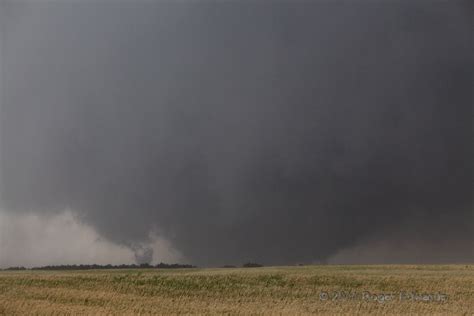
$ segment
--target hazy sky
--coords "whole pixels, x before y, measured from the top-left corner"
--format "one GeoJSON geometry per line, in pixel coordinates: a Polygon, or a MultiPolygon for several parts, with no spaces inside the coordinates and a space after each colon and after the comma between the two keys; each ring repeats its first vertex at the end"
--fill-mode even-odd
{"type": "Polygon", "coordinates": [[[332,260],[348,262],[474,262],[472,115],[474,58],[473,49],[474,16],[470,1],[48,1],[0,1],[0,206],[0,265],[30,265],[76,263],[81,261],[112,262],[133,260],[133,252],[154,248],[154,260],[181,260],[200,265],[238,264],[250,260],[272,265],[332,260]],[[26,256],[24,249],[38,249],[26,256]]]}

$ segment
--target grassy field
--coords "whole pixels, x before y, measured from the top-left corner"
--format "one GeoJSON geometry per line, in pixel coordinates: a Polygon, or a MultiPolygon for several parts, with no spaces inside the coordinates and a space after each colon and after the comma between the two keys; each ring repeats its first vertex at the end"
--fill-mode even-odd
{"type": "Polygon", "coordinates": [[[11,315],[38,314],[247,314],[400,314],[425,314],[474,315],[474,265],[427,265],[423,266],[318,266],[221,269],[143,270],[39,271],[0,272],[0,314],[11,315]]]}

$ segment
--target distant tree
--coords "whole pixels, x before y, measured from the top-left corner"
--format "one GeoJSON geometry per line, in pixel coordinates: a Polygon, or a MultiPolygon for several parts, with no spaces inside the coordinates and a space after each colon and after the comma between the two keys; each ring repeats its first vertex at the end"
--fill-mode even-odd
{"type": "Polygon", "coordinates": [[[244,266],[242,267],[247,268],[262,267],[263,267],[263,265],[258,263],[252,262],[248,262],[242,265],[244,266]]]}
{"type": "Polygon", "coordinates": [[[26,268],[21,266],[17,266],[19,267],[9,267],[4,270],[11,271],[15,271],[26,270],[26,268]]]}

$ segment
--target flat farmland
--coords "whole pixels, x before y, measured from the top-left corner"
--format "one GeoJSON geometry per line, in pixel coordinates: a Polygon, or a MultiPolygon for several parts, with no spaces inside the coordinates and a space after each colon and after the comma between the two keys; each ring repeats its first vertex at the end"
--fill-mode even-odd
{"type": "Polygon", "coordinates": [[[16,315],[35,314],[39,315],[120,314],[283,314],[291,315],[318,314],[364,314],[381,314],[472,315],[474,311],[474,265],[392,265],[354,266],[317,265],[313,266],[204,269],[162,269],[62,271],[0,271],[0,315],[16,315]]]}

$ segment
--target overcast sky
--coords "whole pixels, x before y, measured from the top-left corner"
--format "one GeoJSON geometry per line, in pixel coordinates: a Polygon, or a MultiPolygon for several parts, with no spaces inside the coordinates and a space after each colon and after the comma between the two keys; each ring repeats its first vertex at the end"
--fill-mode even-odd
{"type": "Polygon", "coordinates": [[[270,264],[289,264],[303,262],[473,262],[474,254],[472,119],[473,89],[473,6],[467,1],[58,1],[0,1],[0,266],[147,261],[181,261],[201,265],[239,264],[249,260],[270,264]],[[154,249],[153,257],[141,258],[147,248],[154,249]]]}

